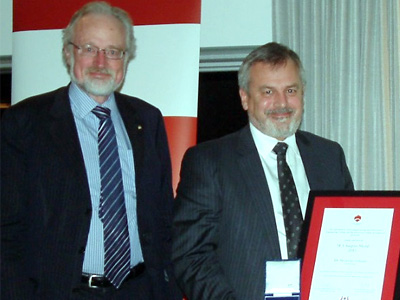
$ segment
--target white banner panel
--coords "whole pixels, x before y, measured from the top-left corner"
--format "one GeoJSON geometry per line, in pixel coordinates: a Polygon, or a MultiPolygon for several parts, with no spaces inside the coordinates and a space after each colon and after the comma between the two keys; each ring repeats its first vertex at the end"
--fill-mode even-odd
{"type": "MultiPolygon", "coordinates": [[[[137,45],[136,57],[129,65],[125,81],[121,92],[141,98],[160,108],[164,116],[184,116],[197,117],[199,45],[200,24],[171,24],[166,25],[134,26],[137,45]]],[[[62,51],[61,30],[36,30],[12,33],[14,42],[12,96],[12,104],[31,96],[47,92],[68,84],[70,80],[65,67],[62,62],[62,51]]]]}

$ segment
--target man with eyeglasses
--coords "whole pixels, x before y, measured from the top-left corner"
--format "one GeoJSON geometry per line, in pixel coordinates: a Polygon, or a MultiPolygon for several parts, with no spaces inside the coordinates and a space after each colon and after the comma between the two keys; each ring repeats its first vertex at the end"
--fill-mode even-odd
{"type": "Polygon", "coordinates": [[[162,115],[158,109],[139,99],[116,92],[123,83],[128,63],[134,57],[135,47],[132,22],[127,12],[103,2],[91,2],[75,13],[63,34],[63,59],[71,78],[70,84],[55,91],[27,99],[9,108],[3,115],[1,137],[1,264],[1,299],[144,299],[182,299],[173,279],[170,257],[171,223],[173,195],[172,191],[170,157],[162,115]]]}

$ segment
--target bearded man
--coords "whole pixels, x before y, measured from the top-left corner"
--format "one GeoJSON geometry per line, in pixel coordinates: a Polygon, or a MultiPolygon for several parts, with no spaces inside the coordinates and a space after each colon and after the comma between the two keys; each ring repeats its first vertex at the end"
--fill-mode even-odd
{"type": "Polygon", "coordinates": [[[2,117],[1,146],[1,299],[143,299],[183,299],[175,284],[170,258],[173,198],[169,150],[162,115],[158,109],[142,100],[116,92],[123,82],[129,61],[134,58],[135,46],[132,21],[126,11],[103,2],[93,2],[84,6],[74,14],[68,26],[63,32],[63,58],[71,79],[70,84],[55,91],[24,100],[8,109],[2,117]]]}
{"type": "Polygon", "coordinates": [[[304,81],[302,75],[302,64],[297,54],[286,46],[276,43],[269,43],[252,51],[244,60],[238,74],[241,101],[243,109],[248,112],[249,124],[237,132],[218,139],[200,144],[188,150],[183,159],[175,206],[173,242],[173,258],[178,284],[190,300],[250,300],[264,300],[266,277],[266,261],[300,258],[299,239],[310,190],[353,190],[353,185],[342,148],[339,144],[299,129],[303,113],[304,81]],[[279,176],[290,170],[292,186],[288,193],[288,184],[281,184],[279,176]]]}

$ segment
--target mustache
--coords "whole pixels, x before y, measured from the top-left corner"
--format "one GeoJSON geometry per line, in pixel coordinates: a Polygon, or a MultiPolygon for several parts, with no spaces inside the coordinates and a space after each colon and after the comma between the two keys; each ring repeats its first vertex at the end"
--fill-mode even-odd
{"type": "Polygon", "coordinates": [[[276,114],[293,113],[294,111],[294,110],[290,108],[281,108],[279,109],[271,110],[267,110],[266,113],[268,115],[272,114],[276,114]]]}
{"type": "Polygon", "coordinates": [[[93,72],[98,73],[100,73],[108,75],[114,75],[114,72],[112,70],[105,68],[101,68],[91,67],[86,70],[88,74],[89,73],[93,72]]]}

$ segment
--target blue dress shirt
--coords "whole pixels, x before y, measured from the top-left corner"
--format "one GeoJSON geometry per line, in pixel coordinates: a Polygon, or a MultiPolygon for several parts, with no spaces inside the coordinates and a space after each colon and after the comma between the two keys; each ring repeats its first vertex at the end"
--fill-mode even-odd
{"type": "MultiPolygon", "coordinates": [[[[100,187],[101,189],[98,147],[98,133],[99,119],[90,111],[99,104],[74,83],[71,83],[69,90],[69,96],[72,110],[77,129],[87,174],[92,206],[92,216],[88,238],[85,253],[83,267],[83,273],[96,274],[102,275],[104,272],[104,250],[103,225],[99,217],[100,187]]],[[[123,122],[116,104],[114,94],[111,94],[104,104],[100,105],[108,108],[111,110],[111,118],[115,128],[122,171],[124,190],[125,202],[127,210],[128,226],[131,246],[131,267],[144,260],[142,254],[139,240],[137,224],[136,207],[136,193],[134,164],[132,147],[123,122]]]]}

